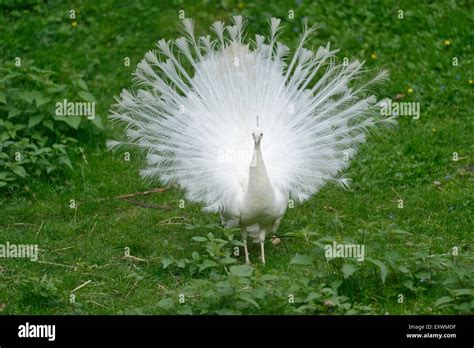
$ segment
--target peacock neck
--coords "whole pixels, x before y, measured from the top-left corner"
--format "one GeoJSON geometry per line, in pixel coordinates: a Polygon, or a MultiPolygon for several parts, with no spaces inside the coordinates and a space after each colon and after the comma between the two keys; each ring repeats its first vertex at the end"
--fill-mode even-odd
{"type": "Polygon", "coordinates": [[[255,143],[254,148],[253,156],[249,168],[249,178],[247,192],[247,196],[273,197],[273,191],[271,183],[269,179],[259,143],[255,143]]]}

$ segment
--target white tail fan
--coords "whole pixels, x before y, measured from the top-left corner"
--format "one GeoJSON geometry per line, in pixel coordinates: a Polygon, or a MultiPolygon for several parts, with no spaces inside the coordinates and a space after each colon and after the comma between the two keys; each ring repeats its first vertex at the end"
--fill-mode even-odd
{"type": "MultiPolygon", "coordinates": [[[[194,21],[187,19],[183,20],[186,36],[173,41],[160,40],[157,44],[158,52],[150,51],[138,65],[134,75],[138,90],[134,92],[123,91],[111,117],[127,124],[127,142],[109,142],[110,147],[134,144],[147,152],[147,167],[141,171],[144,177],[159,177],[164,184],[177,183],[185,192],[188,200],[203,203],[207,210],[224,212],[229,210],[230,201],[245,194],[249,186],[249,165],[257,148],[252,136],[257,114],[258,128],[262,130],[261,151],[265,171],[273,191],[302,202],[314,194],[328,181],[339,180],[342,185],[348,185],[348,179],[339,177],[366,138],[367,130],[378,123],[387,125],[394,122],[393,118],[382,117],[374,95],[368,93],[370,86],[387,78],[385,70],[367,77],[360,62],[355,60],[346,64],[337,64],[335,58],[336,50],[331,50],[329,44],[314,51],[304,48],[305,41],[314,30],[305,24],[302,37],[292,57],[288,59],[290,49],[278,40],[280,19],[272,18],[270,25],[270,35],[267,41],[259,34],[250,42],[244,41],[244,22],[241,16],[235,16],[230,27],[216,21],[211,28],[216,34],[216,39],[206,36],[194,38],[194,21]]],[[[237,218],[242,227],[242,216],[237,218]]]]}

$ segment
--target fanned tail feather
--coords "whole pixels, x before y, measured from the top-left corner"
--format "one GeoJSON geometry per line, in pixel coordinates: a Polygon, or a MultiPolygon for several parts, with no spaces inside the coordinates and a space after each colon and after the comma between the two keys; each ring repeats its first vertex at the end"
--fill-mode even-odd
{"type": "Polygon", "coordinates": [[[214,40],[209,36],[195,37],[193,20],[183,19],[185,36],[173,41],[159,40],[156,51],[149,51],[138,65],[134,75],[137,92],[123,90],[112,111],[111,119],[126,123],[127,141],[108,141],[108,147],[137,146],[146,151],[147,167],[140,173],[145,177],[159,177],[164,184],[176,183],[185,190],[188,200],[203,203],[209,211],[218,211],[232,197],[246,189],[248,178],[248,168],[252,155],[253,145],[251,134],[257,114],[263,131],[262,150],[270,180],[297,201],[304,201],[317,192],[326,182],[335,180],[346,187],[350,180],[340,176],[366,138],[366,133],[376,125],[394,125],[395,119],[382,116],[375,96],[370,93],[374,86],[389,77],[385,71],[378,71],[371,77],[363,68],[363,63],[355,60],[346,64],[337,64],[335,58],[336,50],[331,50],[329,43],[314,52],[304,47],[306,40],[315,29],[304,24],[304,32],[293,56],[288,63],[289,48],[277,40],[280,33],[280,20],[273,18],[270,22],[270,34],[268,40],[260,35],[246,43],[244,30],[245,22],[241,16],[235,16],[232,25],[225,27],[223,22],[215,22],[211,27],[217,36],[214,40]]]}

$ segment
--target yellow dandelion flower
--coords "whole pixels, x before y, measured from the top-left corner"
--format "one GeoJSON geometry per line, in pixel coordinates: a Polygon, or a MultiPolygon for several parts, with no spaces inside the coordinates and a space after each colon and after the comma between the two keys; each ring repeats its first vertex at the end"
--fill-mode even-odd
{"type": "Polygon", "coordinates": [[[245,7],[243,2],[238,2],[237,6],[238,10],[241,10],[245,7]]]}
{"type": "Polygon", "coordinates": [[[436,132],[438,130],[436,128],[432,128],[432,132],[436,132]]]}
{"type": "Polygon", "coordinates": [[[409,87],[407,90],[407,92],[411,94],[412,93],[414,92],[413,88],[409,87]]]}
{"type": "Polygon", "coordinates": [[[70,24],[74,27],[78,26],[77,25],[77,22],[75,21],[74,21],[70,24]]]}
{"type": "Polygon", "coordinates": [[[450,46],[451,45],[451,41],[449,40],[444,40],[443,43],[445,46],[450,46]]]}
{"type": "Polygon", "coordinates": [[[469,82],[469,84],[473,84],[474,82],[474,80],[470,79],[469,82]]]}
{"type": "Polygon", "coordinates": [[[371,55],[371,58],[375,60],[376,58],[377,60],[377,55],[374,51],[371,55]]]}

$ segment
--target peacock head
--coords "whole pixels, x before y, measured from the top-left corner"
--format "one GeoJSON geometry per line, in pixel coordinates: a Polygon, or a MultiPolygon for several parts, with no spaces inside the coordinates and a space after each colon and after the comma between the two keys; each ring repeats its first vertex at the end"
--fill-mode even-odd
{"type": "Polygon", "coordinates": [[[257,127],[252,131],[252,136],[254,140],[255,146],[261,145],[260,144],[260,142],[263,136],[263,132],[262,131],[259,127],[259,117],[260,116],[256,115],[256,123],[257,127]]]}
{"type": "Polygon", "coordinates": [[[261,140],[263,136],[263,133],[261,129],[259,128],[257,128],[252,131],[252,136],[254,140],[255,145],[260,145],[261,140]]]}

